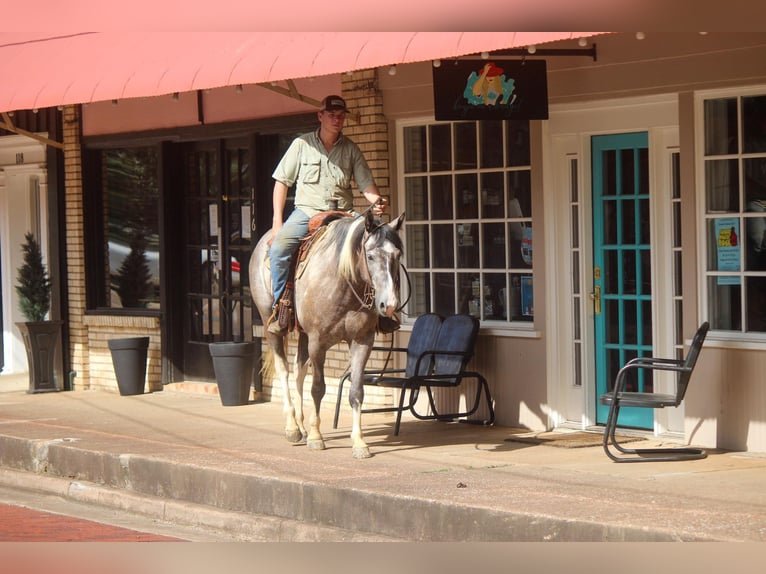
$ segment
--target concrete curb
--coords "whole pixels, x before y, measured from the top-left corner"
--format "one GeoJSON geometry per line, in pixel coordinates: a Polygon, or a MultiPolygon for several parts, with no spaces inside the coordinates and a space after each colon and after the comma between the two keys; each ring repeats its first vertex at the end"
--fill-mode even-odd
{"type": "Polygon", "coordinates": [[[77,501],[109,507],[190,526],[198,525],[233,533],[240,540],[297,541],[360,541],[383,540],[436,541],[693,541],[712,539],[651,529],[524,513],[387,493],[337,487],[320,483],[254,475],[130,454],[119,455],[80,449],[65,439],[30,440],[0,435],[0,466],[15,470],[0,470],[1,479],[18,488],[37,489],[77,501]]]}

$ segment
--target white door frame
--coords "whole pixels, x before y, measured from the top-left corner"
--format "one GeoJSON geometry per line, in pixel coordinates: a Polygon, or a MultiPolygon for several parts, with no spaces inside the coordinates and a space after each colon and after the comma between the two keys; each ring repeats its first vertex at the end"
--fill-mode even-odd
{"type": "MultiPolygon", "coordinates": [[[[596,424],[593,305],[589,297],[593,278],[592,227],[591,137],[595,135],[645,131],[649,133],[651,191],[652,290],[656,295],[653,313],[653,337],[655,353],[673,353],[672,282],[659,279],[671,277],[672,265],[671,250],[660,250],[655,246],[670,245],[670,170],[668,150],[678,147],[678,95],[665,95],[550,106],[550,120],[543,125],[544,151],[544,225],[546,230],[546,282],[549,307],[546,314],[548,392],[549,428],[564,427],[585,429],[596,424]],[[573,277],[572,220],[573,208],[578,211],[579,269],[579,295],[575,295],[572,286],[573,277]],[[574,386],[574,323],[575,309],[580,312],[581,386],[574,386]],[[575,205],[570,201],[573,177],[577,186],[579,202],[575,205]],[[576,161],[577,169],[574,177],[571,170],[572,161],[576,161]]],[[[655,419],[655,434],[667,430],[667,418],[660,416],[655,419]]],[[[661,387],[668,384],[667,380],[660,380],[661,387]]]]}

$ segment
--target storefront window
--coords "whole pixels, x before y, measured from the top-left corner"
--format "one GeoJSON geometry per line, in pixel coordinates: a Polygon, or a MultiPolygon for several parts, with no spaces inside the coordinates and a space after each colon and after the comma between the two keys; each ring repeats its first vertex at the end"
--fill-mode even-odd
{"type": "Polygon", "coordinates": [[[748,333],[766,333],[766,95],[734,97],[704,100],[704,180],[707,290],[708,310],[712,329],[748,333]]]}
{"type": "Polygon", "coordinates": [[[100,197],[92,205],[88,220],[90,232],[86,234],[86,241],[93,256],[91,262],[101,261],[90,269],[90,305],[97,308],[158,309],[160,300],[159,267],[159,148],[151,147],[108,149],[91,152],[89,156],[95,168],[86,184],[87,189],[101,189],[100,197]]]}
{"type": "Polygon", "coordinates": [[[412,291],[407,310],[410,319],[430,311],[445,315],[468,313],[491,325],[530,324],[534,318],[532,243],[531,189],[529,139],[529,121],[483,121],[479,122],[419,122],[401,126],[399,143],[403,156],[403,202],[407,210],[405,258],[410,275],[412,291]]]}

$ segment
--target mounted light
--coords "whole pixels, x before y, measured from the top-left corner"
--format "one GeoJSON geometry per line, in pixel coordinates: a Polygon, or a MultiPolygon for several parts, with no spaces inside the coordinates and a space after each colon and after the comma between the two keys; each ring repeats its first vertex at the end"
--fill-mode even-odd
{"type": "Polygon", "coordinates": [[[580,47],[584,47],[586,46],[588,41],[587,38],[583,37],[582,37],[578,39],[578,44],[580,47]]]}
{"type": "Polygon", "coordinates": [[[388,70],[388,74],[392,76],[395,76],[397,72],[396,65],[391,65],[388,70]]]}
{"type": "Polygon", "coordinates": [[[537,50],[536,46],[535,45],[531,45],[527,47],[527,50],[529,54],[535,54],[537,50]]]}
{"type": "Polygon", "coordinates": [[[441,60],[439,59],[437,59],[432,62],[434,68],[439,68],[441,65],[441,60]]]}

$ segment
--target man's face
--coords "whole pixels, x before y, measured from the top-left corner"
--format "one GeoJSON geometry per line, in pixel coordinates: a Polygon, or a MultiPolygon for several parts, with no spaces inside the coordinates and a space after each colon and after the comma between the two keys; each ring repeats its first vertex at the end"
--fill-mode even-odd
{"type": "Polygon", "coordinates": [[[334,133],[339,133],[343,127],[346,115],[345,111],[339,110],[326,110],[319,112],[319,118],[322,128],[334,133]]]}

